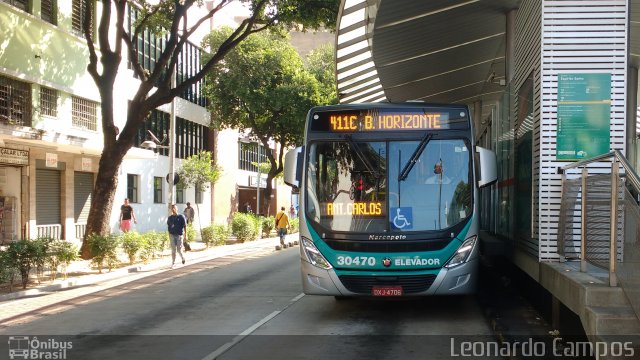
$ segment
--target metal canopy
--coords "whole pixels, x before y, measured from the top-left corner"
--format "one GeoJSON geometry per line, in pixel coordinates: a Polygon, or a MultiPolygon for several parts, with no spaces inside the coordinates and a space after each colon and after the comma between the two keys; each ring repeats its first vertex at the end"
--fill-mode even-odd
{"type": "Polygon", "coordinates": [[[499,98],[504,92],[506,13],[517,7],[519,0],[478,0],[453,2],[449,0],[426,1],[404,0],[345,0],[339,19],[337,41],[337,80],[340,99],[343,103],[374,101],[400,102],[410,100],[423,100],[427,102],[471,104],[476,101],[491,102],[499,98]]]}

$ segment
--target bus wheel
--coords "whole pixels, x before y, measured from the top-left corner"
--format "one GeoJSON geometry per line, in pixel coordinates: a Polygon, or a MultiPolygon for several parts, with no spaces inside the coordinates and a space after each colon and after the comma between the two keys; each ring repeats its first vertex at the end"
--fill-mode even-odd
{"type": "Polygon", "coordinates": [[[351,299],[351,297],[345,296],[334,296],[335,300],[338,301],[342,301],[351,299]]]}

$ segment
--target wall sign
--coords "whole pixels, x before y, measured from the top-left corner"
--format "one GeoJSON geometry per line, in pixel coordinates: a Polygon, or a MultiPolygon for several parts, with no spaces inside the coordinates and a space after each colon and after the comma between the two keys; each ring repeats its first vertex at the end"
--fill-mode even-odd
{"type": "Polygon", "coordinates": [[[82,158],[81,167],[82,171],[89,172],[91,171],[92,167],[92,159],[90,158],[82,158]]]}
{"type": "Polygon", "coordinates": [[[29,150],[21,150],[8,148],[0,147],[0,163],[6,164],[19,165],[28,165],[29,161],[29,150]]]}
{"type": "Polygon", "coordinates": [[[611,74],[558,74],[557,113],[557,137],[556,160],[581,160],[608,153],[610,149],[610,123],[611,101],[611,74]]]}
{"type": "Polygon", "coordinates": [[[58,166],[58,158],[56,153],[46,153],[45,161],[46,167],[52,167],[57,168],[58,166]]]}

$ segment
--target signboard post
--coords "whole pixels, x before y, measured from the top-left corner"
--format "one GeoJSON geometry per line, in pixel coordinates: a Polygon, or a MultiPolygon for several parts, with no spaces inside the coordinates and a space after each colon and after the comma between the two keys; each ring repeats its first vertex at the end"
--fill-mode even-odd
{"type": "Polygon", "coordinates": [[[582,160],[610,152],[610,123],[611,101],[611,74],[558,74],[557,112],[557,136],[556,159],[561,161],[582,160]]]}

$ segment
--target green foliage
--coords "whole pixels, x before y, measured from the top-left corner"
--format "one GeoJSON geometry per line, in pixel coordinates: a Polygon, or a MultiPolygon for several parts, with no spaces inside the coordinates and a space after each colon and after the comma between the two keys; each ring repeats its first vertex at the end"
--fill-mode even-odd
{"type": "Polygon", "coordinates": [[[308,53],[306,60],[307,68],[319,83],[319,90],[321,94],[321,100],[322,104],[338,104],[339,100],[337,94],[337,90],[335,86],[335,61],[334,54],[335,50],[333,44],[324,44],[308,53]]]}
{"type": "Polygon", "coordinates": [[[124,233],[121,237],[121,244],[122,248],[127,255],[129,259],[130,264],[133,264],[135,261],[137,253],[141,250],[144,244],[144,239],[142,235],[135,231],[129,231],[131,232],[124,233]]]}
{"type": "Polygon", "coordinates": [[[119,238],[114,235],[108,235],[90,234],[87,239],[92,258],[92,262],[98,269],[101,274],[105,263],[109,271],[118,265],[117,250],[119,243],[119,238]]]}
{"type": "Polygon", "coordinates": [[[293,233],[299,232],[299,218],[289,219],[290,227],[290,232],[293,233]]]}
{"type": "Polygon", "coordinates": [[[16,270],[17,269],[21,276],[23,290],[26,289],[29,281],[29,274],[38,250],[37,246],[32,240],[21,240],[10,243],[6,250],[8,255],[12,260],[12,264],[16,270]]]}
{"type": "Polygon", "coordinates": [[[49,256],[48,260],[52,270],[52,280],[55,280],[58,268],[60,265],[65,280],[67,276],[67,269],[71,262],[78,258],[78,248],[70,242],[63,240],[55,240],[50,244],[49,251],[49,256]]]}
{"type": "Polygon", "coordinates": [[[196,237],[196,230],[192,223],[190,224],[188,224],[186,228],[187,241],[190,242],[195,241],[196,237]]]}
{"type": "MultiPolygon", "coordinates": [[[[310,72],[305,69],[302,59],[289,42],[281,37],[268,33],[260,33],[249,36],[233,50],[226,55],[224,64],[219,64],[209,72],[206,93],[211,100],[210,107],[214,115],[212,125],[216,128],[237,128],[241,130],[250,130],[251,134],[260,139],[272,138],[284,148],[301,142],[303,137],[304,121],[309,108],[322,102],[318,82],[310,72]]],[[[228,27],[212,32],[206,42],[215,47],[226,39],[232,31],[228,27]]]]}
{"type": "Polygon", "coordinates": [[[150,231],[142,234],[142,247],[139,255],[142,261],[145,263],[155,258],[164,250],[167,245],[169,240],[168,233],[164,232],[150,231]]]}
{"type": "Polygon", "coordinates": [[[221,245],[225,245],[227,239],[229,235],[229,230],[227,226],[225,225],[217,225],[213,224],[209,226],[213,228],[213,240],[214,240],[213,244],[217,246],[221,245]]]}
{"type": "Polygon", "coordinates": [[[194,186],[193,187],[202,192],[206,191],[210,184],[215,184],[221,175],[221,168],[217,166],[213,160],[212,152],[207,151],[203,151],[185,159],[177,172],[180,178],[180,183],[186,188],[194,186]]]}
{"type": "Polygon", "coordinates": [[[13,291],[13,284],[16,277],[18,273],[17,265],[15,259],[10,255],[9,251],[0,251],[0,283],[9,283],[9,287],[10,291],[13,291]]]}
{"type": "Polygon", "coordinates": [[[233,216],[231,223],[231,230],[232,234],[236,236],[238,242],[243,242],[252,240],[256,239],[258,232],[256,224],[255,217],[244,213],[236,212],[233,216]]]}
{"type": "Polygon", "coordinates": [[[49,262],[48,260],[50,256],[50,246],[54,239],[47,237],[41,237],[30,241],[32,241],[34,253],[33,252],[32,266],[34,266],[36,271],[36,276],[39,283],[44,271],[45,265],[49,262]]]}
{"type": "Polygon", "coordinates": [[[261,223],[262,231],[263,235],[268,237],[272,231],[275,227],[275,217],[271,216],[267,217],[262,217],[262,225],[261,223]]]}
{"type": "Polygon", "coordinates": [[[229,231],[226,225],[220,225],[212,224],[207,227],[202,229],[202,240],[207,246],[212,245],[216,246],[225,244],[229,234],[229,231]]]}

